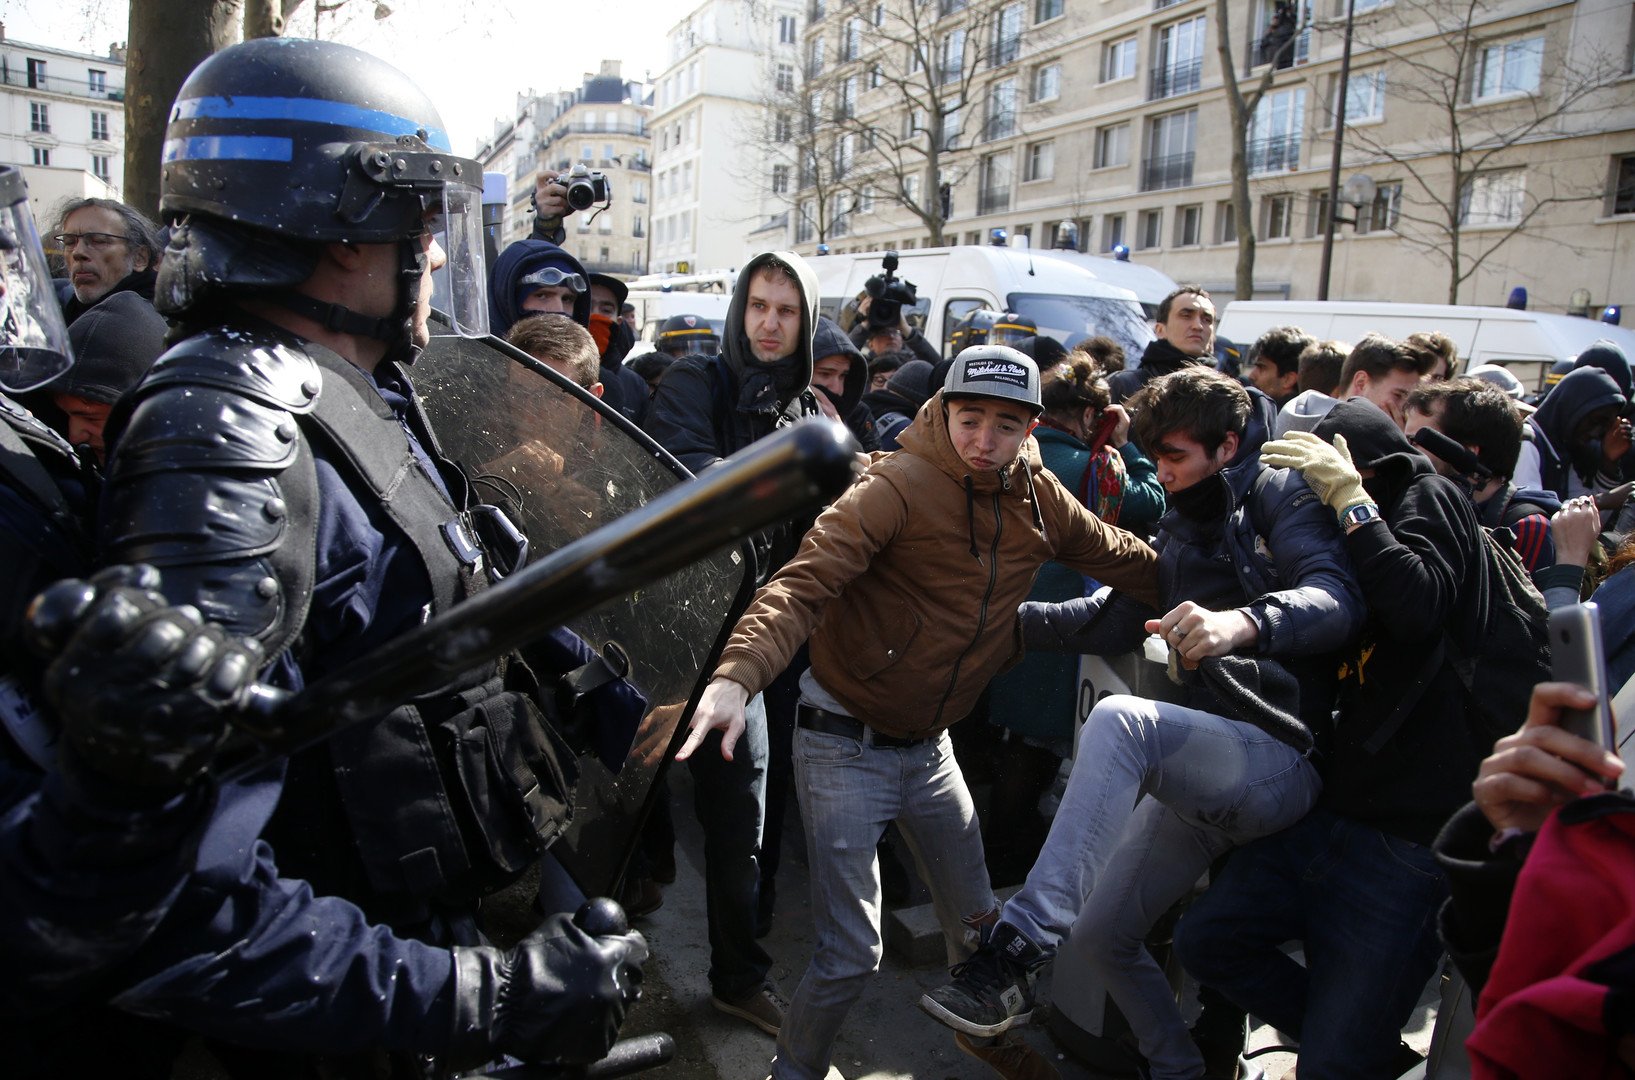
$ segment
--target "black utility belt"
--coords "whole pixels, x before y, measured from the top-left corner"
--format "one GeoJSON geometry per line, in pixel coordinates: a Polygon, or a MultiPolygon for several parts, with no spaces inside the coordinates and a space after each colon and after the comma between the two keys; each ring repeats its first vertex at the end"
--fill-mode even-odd
{"type": "Polygon", "coordinates": [[[833,712],[802,703],[797,706],[797,726],[817,732],[871,742],[875,747],[894,748],[908,748],[924,743],[927,737],[911,738],[886,735],[868,728],[863,722],[853,717],[833,712]]]}

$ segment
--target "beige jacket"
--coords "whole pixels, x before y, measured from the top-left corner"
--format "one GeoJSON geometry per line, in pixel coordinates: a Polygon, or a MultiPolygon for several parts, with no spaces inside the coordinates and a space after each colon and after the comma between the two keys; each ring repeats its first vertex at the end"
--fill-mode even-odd
{"type": "Polygon", "coordinates": [[[930,399],[900,438],[903,450],[878,457],[857,482],[819,516],[795,555],[759,592],[736,626],[715,673],[758,693],[785,667],[801,643],[810,639],[812,671],[820,684],[852,713],[883,734],[912,737],[933,735],[967,714],[991,677],[1021,658],[1015,615],[1042,564],[1053,559],[1150,604],[1157,603],[1157,555],[1138,537],[1099,521],[1045,469],[1031,437],[1008,468],[974,475],[953,450],[940,391],[930,399]]]}

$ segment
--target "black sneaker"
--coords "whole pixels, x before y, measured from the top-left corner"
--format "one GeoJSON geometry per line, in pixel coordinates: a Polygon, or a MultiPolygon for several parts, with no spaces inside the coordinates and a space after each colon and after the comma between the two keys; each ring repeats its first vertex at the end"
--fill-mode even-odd
{"type": "Polygon", "coordinates": [[[1000,922],[991,936],[968,961],[951,968],[952,983],[923,994],[919,1006],[936,1020],[969,1036],[995,1036],[1020,1023],[1026,1023],[1031,1017],[1034,1000],[1035,972],[1045,959],[1041,949],[1008,923],[1000,922]]]}

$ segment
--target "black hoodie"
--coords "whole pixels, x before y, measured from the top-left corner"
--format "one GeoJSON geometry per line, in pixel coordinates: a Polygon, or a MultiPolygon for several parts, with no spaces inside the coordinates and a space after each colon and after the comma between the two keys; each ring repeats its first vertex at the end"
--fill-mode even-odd
{"type": "Polygon", "coordinates": [[[1363,641],[1342,667],[1339,716],[1334,742],[1324,753],[1325,806],[1413,843],[1430,844],[1445,821],[1466,802],[1479,764],[1492,748],[1483,734],[1459,676],[1445,662],[1394,735],[1373,755],[1364,746],[1403,700],[1445,631],[1466,654],[1473,653],[1486,618],[1487,566],[1475,510],[1468,496],[1454,483],[1440,476],[1381,409],[1363,398],[1337,404],[1318,424],[1314,433],[1328,441],[1343,434],[1356,467],[1376,471],[1364,484],[1384,516],[1351,531],[1345,540],[1370,611],[1363,641]]]}
{"type": "Polygon", "coordinates": [[[1539,455],[1541,486],[1564,499],[1569,497],[1570,472],[1576,472],[1587,488],[1593,487],[1600,462],[1599,444],[1581,447],[1574,445],[1575,429],[1586,416],[1597,409],[1612,406],[1621,411],[1627,402],[1615,378],[1602,368],[1588,366],[1569,371],[1546,397],[1536,413],[1526,420],[1536,435],[1532,442],[1539,455]]]}
{"type": "MultiPolygon", "coordinates": [[[[815,328],[812,351],[813,364],[833,356],[845,356],[850,362],[840,400],[832,402],[838,414],[859,442],[866,453],[881,449],[873,412],[862,400],[870,382],[866,358],[839,325],[826,317],[819,316],[815,328]]],[[[820,386],[815,390],[827,394],[820,386]]]]}

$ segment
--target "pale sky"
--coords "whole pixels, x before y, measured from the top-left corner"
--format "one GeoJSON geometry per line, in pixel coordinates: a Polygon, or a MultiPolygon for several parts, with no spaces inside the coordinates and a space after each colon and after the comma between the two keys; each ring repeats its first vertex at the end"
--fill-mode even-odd
{"type": "MultiPolygon", "coordinates": [[[[494,121],[514,115],[517,92],[574,89],[604,59],[621,59],[625,79],[657,78],[664,66],[665,33],[696,6],[694,0],[616,0],[576,4],[570,0],[387,0],[394,13],[377,23],[374,0],[346,0],[340,12],[322,15],[322,35],[382,56],[411,75],[436,103],[455,150],[466,155],[492,134],[494,121]]],[[[128,4],[122,0],[0,0],[0,16],[8,38],[86,52],[105,53],[110,43],[127,41],[128,4]]],[[[312,36],[314,4],[309,0],[293,15],[294,35],[312,36]]]]}

